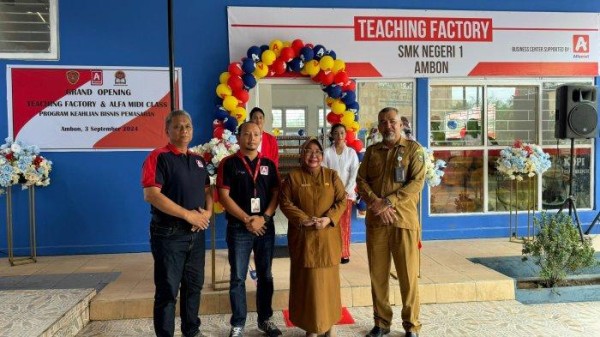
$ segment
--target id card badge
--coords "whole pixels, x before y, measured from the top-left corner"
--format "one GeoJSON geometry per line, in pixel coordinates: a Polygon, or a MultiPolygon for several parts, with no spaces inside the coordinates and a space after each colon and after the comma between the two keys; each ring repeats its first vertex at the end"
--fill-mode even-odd
{"type": "Polygon", "coordinates": [[[394,182],[397,183],[404,183],[405,181],[405,171],[404,166],[399,166],[401,167],[396,167],[394,170],[394,182]]]}
{"type": "Polygon", "coordinates": [[[405,181],[405,170],[403,165],[402,164],[402,153],[400,153],[397,158],[397,162],[396,167],[394,170],[394,182],[397,183],[404,183],[405,181]]]}
{"type": "Polygon", "coordinates": [[[260,207],[260,198],[256,197],[258,198],[251,198],[251,213],[259,213],[261,212],[260,207]]]}

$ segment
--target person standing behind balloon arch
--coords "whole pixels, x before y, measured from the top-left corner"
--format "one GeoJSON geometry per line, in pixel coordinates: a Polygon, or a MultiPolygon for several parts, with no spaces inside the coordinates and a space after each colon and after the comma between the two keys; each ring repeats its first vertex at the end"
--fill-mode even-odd
{"type": "Polygon", "coordinates": [[[259,107],[254,107],[250,113],[250,120],[259,126],[260,130],[262,134],[262,140],[258,150],[262,156],[272,160],[277,168],[279,164],[279,149],[278,144],[276,138],[272,135],[264,131],[264,126],[265,114],[263,110],[259,107]]]}
{"type": "Polygon", "coordinates": [[[340,220],[340,224],[342,235],[342,254],[341,263],[344,264],[350,262],[351,215],[353,203],[356,201],[356,179],[359,166],[358,157],[355,150],[346,145],[346,129],[343,124],[337,123],[332,126],[330,132],[330,138],[332,145],[324,150],[324,155],[323,166],[337,171],[345,187],[347,202],[347,207],[340,220]]]}

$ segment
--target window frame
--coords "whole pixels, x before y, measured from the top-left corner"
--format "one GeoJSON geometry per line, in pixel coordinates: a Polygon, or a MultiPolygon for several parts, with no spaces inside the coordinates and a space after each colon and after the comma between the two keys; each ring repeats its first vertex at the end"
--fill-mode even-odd
{"type": "Polygon", "coordinates": [[[50,51],[46,53],[9,52],[2,52],[0,49],[0,60],[4,59],[11,60],[59,60],[59,36],[58,31],[59,27],[58,6],[58,0],[49,0],[49,14],[48,12],[50,23],[49,22],[50,34],[50,51]]]}
{"type": "MultiPolygon", "coordinates": [[[[543,124],[543,113],[544,83],[569,83],[576,82],[594,85],[594,78],[570,77],[559,78],[553,77],[546,77],[542,78],[469,79],[465,78],[441,79],[430,79],[428,87],[428,102],[431,107],[431,97],[430,92],[433,86],[483,86],[482,106],[484,110],[482,128],[487,133],[488,127],[487,105],[488,99],[488,86],[534,86],[538,88],[537,107],[535,119],[536,131],[535,144],[539,145],[545,150],[558,148],[559,150],[570,149],[570,141],[564,139],[557,145],[546,145],[542,144],[543,124]]],[[[430,144],[430,140],[432,136],[431,123],[431,114],[428,110],[427,119],[427,147],[435,151],[472,150],[483,150],[483,176],[482,211],[477,212],[431,213],[431,187],[428,186],[429,192],[428,213],[430,217],[476,215],[495,215],[509,213],[509,211],[489,211],[489,173],[488,166],[490,150],[503,150],[507,145],[491,145],[486,136],[482,145],[466,145],[459,148],[455,146],[442,146],[430,144]]],[[[595,172],[595,153],[594,142],[580,143],[576,141],[575,150],[584,148],[590,150],[590,207],[580,209],[589,210],[593,209],[595,192],[595,178],[593,172],[595,172]]],[[[543,211],[542,188],[542,175],[536,175],[537,201],[536,211],[543,211]]]]}

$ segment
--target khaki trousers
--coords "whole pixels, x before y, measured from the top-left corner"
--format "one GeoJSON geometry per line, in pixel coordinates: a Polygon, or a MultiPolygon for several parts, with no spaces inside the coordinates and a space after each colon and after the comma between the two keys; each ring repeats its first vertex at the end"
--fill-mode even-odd
{"type": "Polygon", "coordinates": [[[389,283],[392,257],[396,268],[402,299],[402,324],[405,331],[419,332],[421,325],[419,321],[420,306],[418,282],[419,262],[419,253],[418,249],[419,235],[418,230],[411,230],[389,226],[373,227],[367,226],[366,241],[370,275],[375,325],[384,328],[391,328],[393,314],[389,299],[389,283]]]}

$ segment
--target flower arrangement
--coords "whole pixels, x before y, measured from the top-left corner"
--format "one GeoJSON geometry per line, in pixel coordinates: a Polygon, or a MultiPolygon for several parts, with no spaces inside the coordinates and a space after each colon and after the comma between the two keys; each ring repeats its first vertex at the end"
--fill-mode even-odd
{"type": "Polygon", "coordinates": [[[19,141],[14,141],[10,138],[6,138],[4,144],[0,146],[0,194],[4,193],[6,188],[20,183],[23,189],[33,186],[48,186],[50,182],[49,174],[52,168],[52,162],[48,160],[39,154],[39,148],[36,146],[28,146],[19,141]]]}
{"type": "Polygon", "coordinates": [[[426,167],[425,182],[431,187],[435,187],[441,183],[441,178],[444,174],[443,170],[446,166],[446,161],[439,159],[435,159],[433,150],[429,149],[424,149],[424,160],[426,167]]]}
{"type": "Polygon", "coordinates": [[[505,175],[512,180],[522,181],[524,176],[531,177],[535,176],[537,174],[542,174],[551,167],[551,163],[549,154],[545,153],[539,145],[524,143],[520,140],[516,140],[513,145],[501,150],[500,155],[496,162],[497,170],[505,175]]]}
{"type": "Polygon", "coordinates": [[[225,129],[219,137],[214,137],[207,143],[189,148],[190,151],[200,154],[207,164],[207,169],[213,180],[216,175],[218,166],[221,160],[226,157],[237,152],[239,148],[236,136],[229,130],[225,129]]]}

